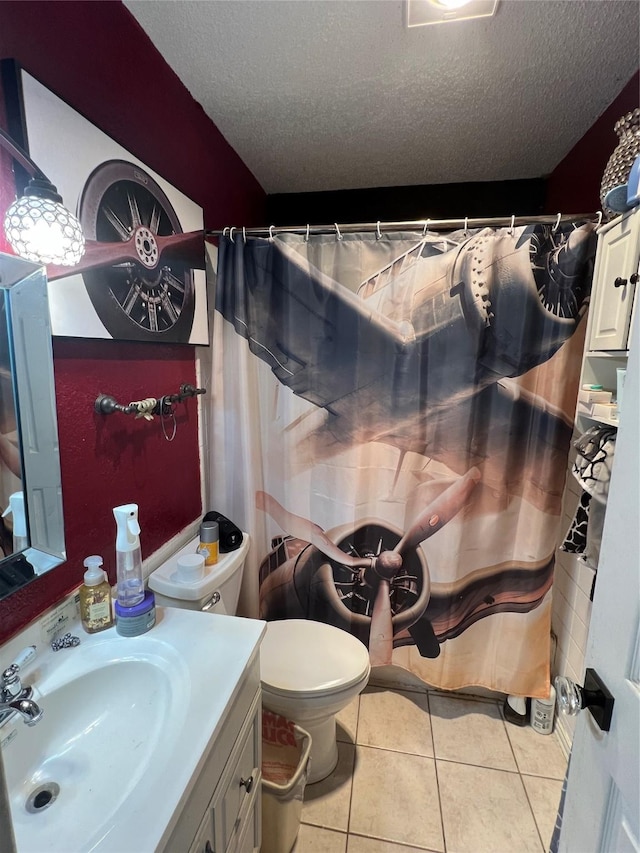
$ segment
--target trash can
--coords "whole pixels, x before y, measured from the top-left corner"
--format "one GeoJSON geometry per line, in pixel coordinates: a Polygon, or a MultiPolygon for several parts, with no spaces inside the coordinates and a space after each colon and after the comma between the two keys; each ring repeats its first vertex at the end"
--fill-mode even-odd
{"type": "Polygon", "coordinates": [[[292,721],[263,708],[262,717],[263,756],[262,761],[262,838],[261,853],[290,853],[296,841],[299,831],[311,744],[311,735],[292,721]]]}

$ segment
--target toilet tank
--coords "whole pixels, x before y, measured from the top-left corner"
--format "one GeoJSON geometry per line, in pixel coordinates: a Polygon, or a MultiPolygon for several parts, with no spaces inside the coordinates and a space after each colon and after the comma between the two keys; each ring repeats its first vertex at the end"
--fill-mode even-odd
{"type": "Polygon", "coordinates": [[[179,578],[177,572],[177,561],[180,556],[190,553],[196,553],[199,543],[199,537],[194,538],[148,576],[148,587],[153,590],[157,604],[164,606],[203,611],[235,616],[246,557],[250,542],[249,536],[245,532],[240,547],[226,554],[220,554],[217,565],[205,568],[205,573],[203,578],[193,582],[186,582],[179,578]]]}

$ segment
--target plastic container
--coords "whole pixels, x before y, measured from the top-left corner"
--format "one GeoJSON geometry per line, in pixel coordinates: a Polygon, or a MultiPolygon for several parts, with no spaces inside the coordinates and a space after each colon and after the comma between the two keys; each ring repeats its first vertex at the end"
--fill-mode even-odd
{"type": "Polygon", "coordinates": [[[550,694],[548,699],[542,699],[532,698],[531,703],[530,722],[533,729],[538,733],[544,735],[548,735],[552,733],[553,729],[556,699],[556,692],[554,686],[550,685],[550,694]]]}
{"type": "Polygon", "coordinates": [[[139,535],[141,530],[138,521],[138,506],[134,503],[116,507],[112,510],[116,521],[117,532],[116,541],[117,599],[121,606],[131,608],[144,600],[144,584],[142,570],[142,562],[139,535]]]}
{"type": "Polygon", "coordinates": [[[131,607],[124,607],[119,601],[115,601],[116,632],[126,637],[134,637],[145,633],[153,627],[156,621],[155,598],[153,592],[147,590],[142,601],[131,607]]]}
{"type": "Polygon", "coordinates": [[[294,846],[299,832],[311,745],[311,735],[291,721],[265,709],[263,715],[262,804],[262,840],[261,853],[290,853],[294,846]]]}
{"type": "Polygon", "coordinates": [[[98,555],[93,555],[86,558],[83,564],[87,569],[84,575],[84,582],[79,591],[80,611],[81,620],[84,630],[88,633],[95,633],[110,628],[113,624],[113,618],[111,604],[111,589],[106,573],[101,567],[103,563],[102,557],[98,555]]]}
{"type": "Polygon", "coordinates": [[[194,554],[185,554],[178,558],[176,573],[179,580],[186,583],[194,583],[203,578],[205,573],[205,559],[204,555],[200,553],[194,554]]]}

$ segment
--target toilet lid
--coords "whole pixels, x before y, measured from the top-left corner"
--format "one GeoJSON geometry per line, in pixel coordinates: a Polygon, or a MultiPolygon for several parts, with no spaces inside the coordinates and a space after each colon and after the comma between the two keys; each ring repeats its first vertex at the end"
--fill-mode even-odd
{"type": "Polygon", "coordinates": [[[272,692],[281,694],[326,693],[336,692],[356,683],[368,675],[370,667],[368,650],[362,642],[345,631],[327,624],[308,620],[287,619],[268,623],[265,637],[262,643],[260,653],[261,679],[265,687],[272,692]]]}

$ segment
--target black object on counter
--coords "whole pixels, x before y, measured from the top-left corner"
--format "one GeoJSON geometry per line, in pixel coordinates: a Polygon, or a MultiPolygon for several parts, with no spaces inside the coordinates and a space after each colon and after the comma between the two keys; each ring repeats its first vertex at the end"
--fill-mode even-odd
{"type": "Polygon", "coordinates": [[[17,589],[25,585],[36,576],[33,567],[24,556],[23,554],[15,554],[4,560],[0,568],[0,599],[17,589]]]}

